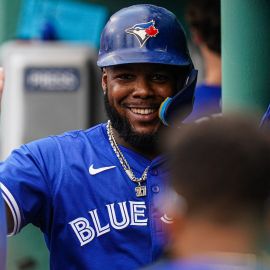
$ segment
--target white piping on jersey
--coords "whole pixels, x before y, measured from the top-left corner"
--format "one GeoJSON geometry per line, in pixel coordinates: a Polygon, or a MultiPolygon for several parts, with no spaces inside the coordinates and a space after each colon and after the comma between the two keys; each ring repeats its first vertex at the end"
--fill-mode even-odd
{"type": "Polygon", "coordinates": [[[12,194],[10,192],[5,186],[3,183],[0,183],[0,185],[2,192],[3,197],[10,210],[12,214],[14,225],[12,233],[8,234],[8,236],[12,236],[18,233],[21,223],[21,216],[18,205],[12,194]]]}

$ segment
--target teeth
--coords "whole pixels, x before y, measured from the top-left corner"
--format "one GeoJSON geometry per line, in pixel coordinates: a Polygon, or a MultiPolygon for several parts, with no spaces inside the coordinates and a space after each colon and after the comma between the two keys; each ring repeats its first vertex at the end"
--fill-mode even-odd
{"type": "Polygon", "coordinates": [[[133,113],[145,115],[153,113],[155,110],[156,109],[144,108],[146,109],[136,108],[131,108],[131,110],[133,113]]]}

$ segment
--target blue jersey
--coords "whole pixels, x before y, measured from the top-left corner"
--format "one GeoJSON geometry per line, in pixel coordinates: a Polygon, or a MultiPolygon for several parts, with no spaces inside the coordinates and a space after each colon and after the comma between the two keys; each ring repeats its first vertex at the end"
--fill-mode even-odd
{"type": "Polygon", "coordinates": [[[193,109],[191,113],[184,121],[185,123],[190,122],[192,122],[201,118],[220,113],[221,111],[221,87],[219,86],[213,86],[202,84],[198,86],[197,86],[195,90],[195,96],[194,100],[193,109]]]}
{"type": "Polygon", "coordinates": [[[162,247],[166,240],[165,227],[170,221],[160,210],[159,204],[166,185],[164,180],[167,173],[161,157],[151,161],[124,147],[120,148],[134,172],[135,176],[140,177],[147,166],[150,166],[146,183],[147,189],[147,197],[136,197],[135,190],[136,184],[129,179],[112,149],[107,136],[105,123],[84,131],[76,131],[57,136],[53,136],[24,145],[19,149],[14,151],[7,160],[0,165],[1,186],[4,197],[11,210],[15,226],[12,234],[19,232],[26,224],[32,223],[40,228],[44,233],[47,245],[50,251],[50,261],[51,269],[119,269],[136,269],[153,261],[161,255],[162,247]]]}

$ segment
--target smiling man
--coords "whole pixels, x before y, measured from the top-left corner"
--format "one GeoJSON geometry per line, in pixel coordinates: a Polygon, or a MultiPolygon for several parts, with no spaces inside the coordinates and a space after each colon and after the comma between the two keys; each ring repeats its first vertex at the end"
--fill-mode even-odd
{"type": "Polygon", "coordinates": [[[191,108],[197,73],[194,69],[187,49],[185,35],[181,26],[174,15],[166,9],[151,5],[136,5],[121,10],[113,15],[105,27],[101,37],[98,65],[102,70],[102,84],[109,121],[86,130],[69,132],[62,135],[54,136],[29,143],[14,151],[8,159],[0,165],[0,178],[2,191],[7,207],[9,231],[11,235],[16,234],[28,223],[32,223],[40,228],[45,236],[47,245],[50,251],[50,263],[52,269],[136,269],[151,262],[159,257],[166,242],[166,228],[172,221],[166,214],[160,212],[159,202],[166,187],[167,170],[163,166],[164,161],[158,148],[158,138],[162,129],[176,117],[180,121],[191,108]]]}
{"type": "Polygon", "coordinates": [[[161,104],[166,98],[174,95],[178,84],[184,85],[186,77],[187,70],[171,66],[158,64],[141,63],[139,64],[125,64],[107,67],[103,69],[103,78],[102,83],[105,96],[105,108],[114,128],[118,143],[124,146],[129,147],[138,152],[151,159],[157,156],[158,149],[157,144],[160,131],[163,127],[158,115],[161,104]]]}

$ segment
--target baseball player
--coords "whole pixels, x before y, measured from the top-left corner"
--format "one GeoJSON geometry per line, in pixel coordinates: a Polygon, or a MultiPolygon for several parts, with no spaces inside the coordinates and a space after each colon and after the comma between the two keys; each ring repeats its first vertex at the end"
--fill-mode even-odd
{"type": "Polygon", "coordinates": [[[214,114],[219,114],[221,111],[221,47],[221,34],[220,1],[214,0],[189,0],[188,2],[186,14],[186,20],[190,28],[193,43],[198,47],[202,57],[204,68],[204,77],[202,82],[196,86],[194,104],[192,113],[185,120],[185,122],[190,122],[214,114]]]}
{"type": "Polygon", "coordinates": [[[26,144],[14,151],[0,166],[0,174],[2,193],[6,202],[9,220],[8,225],[10,235],[14,235],[29,223],[38,226],[44,234],[50,254],[51,269],[89,269],[93,270],[108,269],[135,269],[151,262],[159,257],[166,242],[165,228],[173,221],[165,214],[159,211],[158,203],[161,195],[166,188],[165,177],[168,172],[158,149],[158,136],[166,124],[170,123],[174,117],[180,118],[185,116],[191,108],[197,73],[193,66],[186,44],[185,34],[174,14],[163,8],[152,5],[144,4],[127,7],[117,12],[109,20],[102,33],[97,65],[102,69],[102,84],[109,121],[86,130],[80,130],[46,138],[26,144]],[[180,108],[186,109],[180,112],[180,108]]]}

